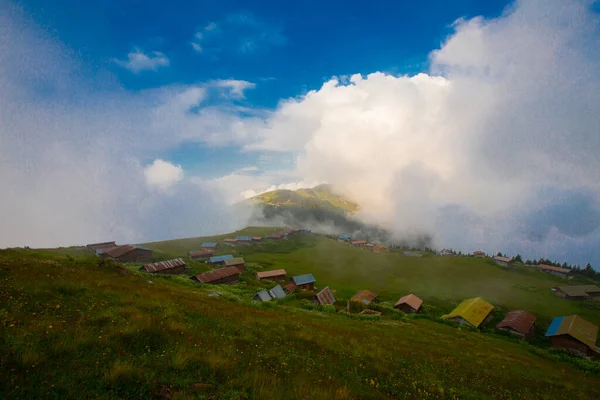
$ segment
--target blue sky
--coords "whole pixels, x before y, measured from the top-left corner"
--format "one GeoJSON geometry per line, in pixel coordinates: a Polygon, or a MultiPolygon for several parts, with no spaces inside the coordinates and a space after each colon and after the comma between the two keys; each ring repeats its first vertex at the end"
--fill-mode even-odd
{"type": "MultiPolygon", "coordinates": [[[[443,0],[387,2],[380,7],[367,7],[361,2],[349,3],[345,1],[301,1],[290,3],[275,1],[248,2],[244,1],[126,1],[83,2],[75,0],[54,1],[18,1],[35,21],[68,47],[89,70],[101,73],[108,69],[126,90],[137,91],[177,84],[191,84],[221,79],[244,80],[258,84],[237,104],[255,107],[275,108],[280,100],[297,96],[318,88],[331,77],[380,71],[396,74],[412,74],[428,70],[429,52],[440,44],[451,31],[451,24],[459,18],[471,18],[475,16],[497,17],[509,2],[493,0],[488,1],[462,0],[448,2],[443,0]],[[136,48],[146,53],[159,51],[169,60],[169,66],[133,73],[115,63],[115,59],[124,60],[136,48]],[[201,45],[202,52],[195,51],[192,42],[201,45]],[[195,37],[200,32],[202,39],[195,37]]],[[[208,177],[216,177],[257,162],[261,154],[244,152],[235,147],[214,147],[196,143],[185,143],[147,156],[166,158],[190,171],[208,177]]],[[[284,165],[262,165],[263,168],[278,168],[284,165]]]]}
{"type": "Polygon", "coordinates": [[[19,223],[21,232],[0,237],[0,245],[36,238],[51,245],[38,222],[58,218],[80,221],[67,229],[59,243],[71,244],[74,238],[106,239],[107,235],[135,240],[156,239],[227,231],[245,223],[220,206],[269,189],[302,187],[328,181],[364,206],[364,219],[393,228],[399,236],[435,231],[439,247],[508,252],[600,263],[600,186],[600,115],[600,60],[598,2],[591,0],[441,1],[394,1],[372,4],[342,1],[250,2],[155,1],[101,2],[21,0],[0,0],[0,82],[1,178],[14,184],[12,197],[0,202],[0,218],[31,213],[31,224],[19,223]],[[92,207],[113,216],[90,223],[92,207]],[[149,224],[157,214],[163,217],[163,226],[149,224]],[[47,186],[49,181],[65,184],[60,190],[47,186]],[[200,227],[188,215],[207,222],[200,227]]]}

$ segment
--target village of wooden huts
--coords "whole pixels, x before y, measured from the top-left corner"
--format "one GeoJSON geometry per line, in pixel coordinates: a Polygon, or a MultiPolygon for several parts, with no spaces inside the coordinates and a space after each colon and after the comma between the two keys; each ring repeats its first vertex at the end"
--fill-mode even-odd
{"type": "Polygon", "coordinates": [[[352,235],[348,234],[338,235],[338,242],[350,242],[352,239],[352,235]]]}
{"type": "Polygon", "coordinates": [[[563,278],[569,280],[573,278],[574,277],[573,272],[571,269],[563,268],[549,265],[541,264],[537,266],[539,270],[540,271],[546,273],[563,278]]]}
{"type": "Polygon", "coordinates": [[[212,266],[224,266],[226,260],[229,260],[235,258],[231,255],[219,255],[221,256],[216,256],[210,257],[208,263],[212,266]]]}
{"type": "Polygon", "coordinates": [[[569,352],[579,355],[596,358],[600,358],[600,350],[596,345],[596,340],[598,332],[598,327],[591,323],[576,315],[564,316],[554,318],[544,336],[549,337],[553,347],[567,350],[569,352]]]}
{"type": "Polygon", "coordinates": [[[317,305],[331,305],[335,304],[336,301],[331,289],[327,286],[324,288],[316,294],[313,303],[317,305]]]}
{"type": "Polygon", "coordinates": [[[201,250],[208,252],[214,252],[219,249],[219,244],[214,242],[203,242],[201,246],[201,250]]]}
{"type": "Polygon", "coordinates": [[[480,258],[486,257],[486,256],[485,252],[481,251],[474,251],[473,254],[473,256],[480,258]]]}
{"type": "Polygon", "coordinates": [[[282,299],[286,297],[286,294],[283,289],[280,285],[277,285],[271,289],[267,290],[263,290],[257,293],[252,299],[256,301],[265,302],[270,301],[274,299],[282,299]]]}
{"type": "Polygon", "coordinates": [[[192,251],[188,252],[188,256],[190,260],[206,260],[214,255],[213,251],[210,251],[202,250],[200,251],[192,251]]]}
{"type": "Polygon", "coordinates": [[[242,274],[245,270],[245,262],[243,258],[237,257],[238,258],[233,258],[224,260],[224,266],[227,267],[233,267],[237,268],[242,274]]]}
{"type": "Polygon", "coordinates": [[[418,313],[421,309],[423,302],[423,300],[413,294],[409,294],[400,298],[393,307],[407,314],[414,313],[418,313]]]}
{"type": "Polygon", "coordinates": [[[294,282],[295,287],[306,290],[314,290],[314,285],[316,281],[313,275],[311,274],[307,274],[303,275],[295,276],[292,279],[293,284],[294,282]]]}
{"type": "Polygon", "coordinates": [[[375,292],[367,290],[360,290],[350,298],[349,302],[354,303],[360,303],[361,305],[368,306],[376,300],[377,296],[375,292]]]}
{"type": "Polygon", "coordinates": [[[508,332],[521,338],[528,339],[532,337],[534,333],[536,318],[533,314],[523,310],[513,310],[508,312],[505,318],[501,322],[496,325],[496,329],[508,332]]]}
{"type": "Polygon", "coordinates": [[[462,324],[466,324],[476,328],[481,328],[491,319],[492,315],[491,313],[494,308],[491,304],[479,297],[464,300],[464,301],[450,313],[442,316],[442,319],[449,320],[462,324]]]}
{"type": "Polygon", "coordinates": [[[95,253],[98,251],[96,250],[101,250],[105,251],[112,248],[117,247],[115,240],[110,242],[106,242],[90,244],[86,245],[85,250],[89,252],[95,253]]]}
{"type": "Polygon", "coordinates": [[[122,245],[106,250],[99,249],[96,252],[97,255],[103,258],[107,258],[118,261],[123,262],[152,262],[152,250],[144,247],[139,246],[127,245],[122,245]]]}
{"type": "Polygon", "coordinates": [[[368,243],[366,240],[353,240],[355,241],[351,241],[351,246],[359,248],[366,247],[368,243]]]}
{"type": "Polygon", "coordinates": [[[238,282],[239,280],[240,271],[235,267],[226,267],[222,268],[200,273],[190,278],[193,280],[201,283],[210,284],[230,284],[238,282]]]}
{"type": "Polygon", "coordinates": [[[510,268],[515,266],[514,260],[511,258],[499,256],[495,256],[493,259],[495,263],[503,267],[510,268]]]}
{"type": "Polygon", "coordinates": [[[593,285],[575,285],[571,286],[559,286],[552,288],[552,292],[557,296],[562,297],[569,300],[584,300],[591,299],[600,300],[600,287],[593,285]]]}
{"type": "Polygon", "coordinates": [[[186,269],[186,264],[182,258],[178,258],[170,260],[146,264],[139,268],[139,270],[147,273],[170,274],[180,274],[185,273],[186,269]]]}
{"type": "Polygon", "coordinates": [[[257,280],[261,280],[265,279],[277,281],[285,281],[287,277],[286,271],[283,269],[277,269],[279,270],[274,270],[257,272],[256,276],[257,280]]]}
{"type": "Polygon", "coordinates": [[[250,236],[237,236],[235,240],[238,245],[248,245],[252,244],[252,237],[250,236]]]}

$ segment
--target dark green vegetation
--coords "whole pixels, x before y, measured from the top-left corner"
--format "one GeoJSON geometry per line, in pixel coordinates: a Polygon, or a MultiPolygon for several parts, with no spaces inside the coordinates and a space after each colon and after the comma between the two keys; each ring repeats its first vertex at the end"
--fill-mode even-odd
{"type": "MultiPolygon", "coordinates": [[[[457,328],[434,317],[466,295],[480,295],[497,305],[508,307],[513,304],[548,317],[554,315],[553,307],[579,313],[598,323],[598,311],[551,296],[547,289],[559,282],[537,272],[520,269],[508,272],[479,259],[434,257],[410,258],[397,253],[375,254],[347,247],[328,238],[302,233],[287,241],[221,250],[244,256],[250,264],[239,285],[224,287],[198,285],[181,276],[150,276],[135,272],[135,266],[107,263],[73,248],[50,251],[0,250],[0,398],[133,398],[149,398],[168,386],[175,399],[209,398],[242,399],[326,398],[331,399],[374,398],[520,399],[600,399],[600,385],[597,363],[579,360],[497,334],[457,328]],[[289,273],[314,272],[318,286],[332,286],[341,303],[360,287],[380,293],[383,318],[362,318],[336,313],[333,307],[312,307],[307,304],[310,295],[294,295],[282,301],[264,304],[251,302],[248,296],[259,288],[273,286],[271,282],[255,282],[253,272],[283,266],[289,273]],[[423,316],[405,317],[390,310],[388,305],[409,290],[425,298],[428,308],[423,316]]],[[[204,238],[146,244],[159,251],[158,258],[184,255],[190,250],[196,250],[204,238]]],[[[273,228],[249,228],[238,234],[263,235],[273,228]]],[[[191,263],[193,272],[209,269],[202,263],[191,263]]]]}

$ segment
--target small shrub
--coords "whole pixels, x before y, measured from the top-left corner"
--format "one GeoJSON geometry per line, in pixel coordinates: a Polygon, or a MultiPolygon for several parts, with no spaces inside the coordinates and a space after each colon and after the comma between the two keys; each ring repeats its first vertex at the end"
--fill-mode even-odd
{"type": "Polygon", "coordinates": [[[330,305],[328,304],[326,305],[321,305],[319,308],[319,310],[323,312],[335,314],[337,311],[334,305],[330,305]]]}

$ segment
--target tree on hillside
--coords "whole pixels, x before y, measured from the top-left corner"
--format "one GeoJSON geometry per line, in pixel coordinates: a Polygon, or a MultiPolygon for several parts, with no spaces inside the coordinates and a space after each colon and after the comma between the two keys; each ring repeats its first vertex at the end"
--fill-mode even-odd
{"type": "Polygon", "coordinates": [[[500,252],[498,252],[496,256],[499,257],[503,257],[502,253],[500,252]]]}
{"type": "Polygon", "coordinates": [[[569,267],[567,263],[566,264],[566,260],[561,266],[562,268],[569,269],[569,267]]]}
{"type": "Polygon", "coordinates": [[[520,254],[517,254],[514,258],[515,261],[523,263],[521,262],[523,262],[522,258],[520,254]]]}

